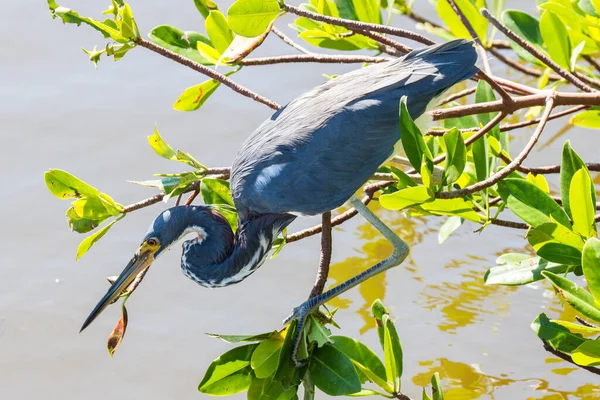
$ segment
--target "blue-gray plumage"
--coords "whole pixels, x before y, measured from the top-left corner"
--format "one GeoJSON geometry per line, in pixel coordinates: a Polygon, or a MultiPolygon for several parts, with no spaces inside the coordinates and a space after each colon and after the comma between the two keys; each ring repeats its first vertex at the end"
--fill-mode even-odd
{"type": "Polygon", "coordinates": [[[370,66],[342,75],[315,88],[295,99],[262,124],[245,142],[233,162],[230,181],[232,196],[238,212],[238,229],[234,235],[227,222],[220,214],[205,206],[181,206],[166,210],[156,218],[134,257],[84,323],[82,330],[164,251],[189,233],[195,233],[194,239],[184,242],[181,266],[185,275],[205,287],[221,287],[240,282],[262,265],[277,236],[300,214],[315,215],[337,208],[350,199],[350,203],[395,246],[392,255],[359,275],[325,293],[309,300],[296,309],[291,317],[299,320],[299,331],[307,314],[338,294],[401,262],[408,253],[408,247],[353,195],[394,152],[394,148],[400,139],[399,106],[402,97],[407,96],[407,108],[413,118],[419,117],[434,98],[453,85],[474,75],[479,70],[474,66],[478,56],[471,42],[456,40],[444,44],[414,51],[406,56],[390,62],[370,66]]]}

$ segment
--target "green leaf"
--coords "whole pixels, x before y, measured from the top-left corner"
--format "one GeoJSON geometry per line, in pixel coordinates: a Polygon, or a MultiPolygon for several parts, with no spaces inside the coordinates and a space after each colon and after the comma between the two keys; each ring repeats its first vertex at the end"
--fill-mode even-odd
{"type": "Polygon", "coordinates": [[[586,44],[585,40],[582,40],[573,49],[570,58],[570,62],[569,66],[571,71],[575,71],[577,64],[578,58],[582,53],[584,49],[586,44]]]}
{"type": "Polygon", "coordinates": [[[380,343],[383,349],[384,343],[384,331],[383,316],[389,314],[385,307],[382,303],[380,299],[376,299],[373,303],[371,307],[371,311],[376,321],[376,327],[380,343]]]}
{"type": "MultiPolygon", "coordinates": [[[[386,373],[384,365],[376,354],[369,347],[354,339],[342,336],[332,336],[333,346],[346,355],[349,359],[355,363],[358,363],[373,373],[381,380],[385,382],[386,378],[386,373]]],[[[359,374],[361,378],[361,382],[364,383],[370,378],[361,372],[359,374]]]]}
{"type": "Polygon", "coordinates": [[[324,345],[332,342],[331,338],[330,340],[331,331],[322,324],[318,319],[311,315],[309,317],[311,322],[307,337],[310,342],[315,342],[319,348],[324,345]]]}
{"type": "Polygon", "coordinates": [[[600,339],[595,340],[587,340],[571,353],[572,360],[579,365],[586,366],[600,366],[600,339]]]}
{"type": "MultiPolygon", "coordinates": [[[[475,97],[475,103],[482,103],[495,101],[496,97],[492,88],[488,83],[483,80],[479,80],[476,88],[475,97]]],[[[484,126],[490,122],[498,113],[482,113],[477,115],[478,122],[482,126],[484,126]]],[[[495,125],[490,131],[487,135],[491,136],[499,140],[500,138],[500,130],[499,125],[495,125]]]]}
{"type": "Polygon", "coordinates": [[[200,190],[205,204],[226,204],[235,207],[231,195],[230,191],[229,182],[224,180],[212,178],[204,178],[201,183],[200,190]]]}
{"type": "Polygon", "coordinates": [[[116,216],[122,212],[117,207],[113,206],[114,202],[103,201],[101,197],[85,197],[77,200],[72,203],[72,207],[79,217],[94,220],[103,220],[108,218],[111,216],[116,216]]]}
{"type": "Polygon", "coordinates": [[[539,257],[530,257],[524,254],[525,259],[518,259],[510,261],[505,258],[506,254],[497,259],[498,266],[490,268],[484,276],[485,285],[505,285],[510,286],[523,285],[544,279],[541,273],[544,271],[550,271],[559,274],[567,272],[569,266],[550,262],[539,257]]]}
{"type": "Polygon", "coordinates": [[[120,218],[112,221],[108,224],[93,234],[85,238],[79,245],[77,251],[76,260],[78,260],[98,241],[105,235],[108,231],[120,218]]]}
{"type": "Polygon", "coordinates": [[[172,51],[186,58],[204,65],[214,65],[213,60],[199,53],[197,49],[197,43],[200,42],[210,46],[212,42],[205,36],[197,32],[183,31],[170,25],[162,25],[154,28],[150,31],[149,36],[152,41],[160,46],[172,51]]]}
{"type": "Polygon", "coordinates": [[[596,303],[593,296],[583,288],[578,286],[573,282],[561,276],[560,276],[547,271],[541,273],[550,281],[557,291],[572,307],[583,315],[595,321],[600,322],[600,304],[596,303]]]}
{"type": "Polygon", "coordinates": [[[582,344],[585,340],[581,335],[572,333],[566,328],[550,321],[544,313],[542,313],[532,322],[531,326],[532,330],[536,333],[539,338],[547,342],[553,349],[568,353],[572,352],[575,349],[582,344]]]}
{"type": "Polygon", "coordinates": [[[554,61],[562,67],[566,69],[570,69],[571,48],[568,33],[566,28],[560,19],[550,11],[544,11],[541,16],[540,21],[540,29],[549,54],[552,60],[554,61]]]}
{"type": "Polygon", "coordinates": [[[539,250],[541,247],[550,242],[559,243],[572,247],[580,251],[583,249],[584,240],[579,235],[560,224],[554,223],[544,223],[531,230],[527,233],[527,238],[529,242],[534,248],[535,250],[539,250]]]}
{"type": "Polygon", "coordinates": [[[201,13],[204,18],[207,18],[211,10],[219,10],[218,4],[217,4],[211,0],[194,0],[194,3],[199,12],[201,13]]]}
{"type": "Polygon", "coordinates": [[[221,53],[214,48],[211,44],[206,44],[202,42],[198,41],[196,44],[197,51],[200,55],[202,57],[208,60],[208,65],[214,65],[218,64],[221,56],[221,53]]]}
{"type": "Polygon", "coordinates": [[[52,169],[44,173],[44,180],[51,193],[56,197],[62,200],[66,200],[79,198],[85,196],[97,197],[100,193],[97,189],[65,171],[56,169],[52,169]]]}
{"type": "MultiPolygon", "coordinates": [[[[210,79],[200,84],[188,88],[178,97],[173,106],[174,109],[180,111],[194,111],[200,109],[206,101],[216,90],[220,86],[220,82],[213,79],[210,79]]],[[[237,71],[230,71],[224,75],[229,76],[237,71]]]]}
{"type": "Polygon", "coordinates": [[[512,212],[524,221],[534,227],[550,222],[558,222],[571,230],[570,221],[564,210],[547,194],[533,184],[523,179],[511,178],[507,178],[498,183],[498,191],[503,200],[512,212]]]}
{"type": "Polygon", "coordinates": [[[440,377],[438,372],[435,372],[432,377],[431,381],[432,387],[432,394],[433,400],[444,400],[443,390],[441,384],[440,377]]]}
{"type": "Polygon", "coordinates": [[[585,167],[578,170],[572,177],[569,193],[569,204],[574,206],[571,209],[573,224],[573,230],[586,238],[595,237],[597,233],[596,230],[595,216],[596,206],[592,201],[591,191],[595,190],[593,182],[587,169],[585,167]]]}
{"type": "MultiPolygon", "coordinates": [[[[466,18],[472,26],[480,40],[485,44],[487,40],[487,33],[488,21],[480,13],[475,5],[469,0],[455,0],[455,2],[466,18]]],[[[442,20],[450,30],[454,36],[460,38],[473,39],[458,16],[450,6],[447,0],[437,0],[437,12],[442,20]]]]}
{"type": "MultiPolygon", "coordinates": [[[[571,185],[571,182],[575,172],[582,168],[587,168],[583,161],[571,147],[569,141],[566,141],[563,147],[560,174],[560,179],[561,197],[564,209],[568,215],[572,217],[569,194],[571,185]]],[[[593,186],[591,190],[592,204],[596,204],[596,194],[593,186]]]]}
{"type": "Polygon", "coordinates": [[[588,19],[584,16],[576,12],[570,5],[566,6],[557,2],[549,2],[540,5],[539,8],[550,11],[561,18],[562,21],[568,26],[579,30],[583,27],[592,28],[600,28],[600,24],[598,22],[588,19]]]}
{"type": "Polygon", "coordinates": [[[163,140],[155,126],[153,135],[148,136],[148,141],[150,145],[157,154],[162,157],[166,159],[172,160],[176,159],[176,152],[163,140]]]}
{"type": "Polygon", "coordinates": [[[237,34],[242,36],[249,37],[259,36],[268,29],[269,25],[277,18],[282,11],[277,0],[237,0],[228,10],[228,19],[230,28],[237,34]]]}
{"type": "Polygon", "coordinates": [[[310,375],[314,383],[320,390],[329,395],[334,396],[340,396],[347,395],[361,391],[361,385],[359,377],[352,363],[348,357],[331,345],[325,345],[322,347],[318,347],[314,349],[309,366],[310,375]]]}
{"type": "MultiPolygon", "coordinates": [[[[428,214],[433,215],[451,215],[456,216],[476,222],[481,222],[482,217],[473,210],[473,201],[468,201],[462,198],[456,198],[454,199],[436,199],[430,202],[424,203],[419,206],[422,209],[428,214]]],[[[419,215],[418,209],[414,209],[413,215],[419,215]]]]}
{"type": "Polygon", "coordinates": [[[274,379],[274,380],[282,383],[284,389],[288,389],[291,385],[291,383],[297,370],[292,360],[291,354],[293,349],[294,339],[296,337],[296,333],[298,321],[293,319],[286,330],[284,342],[280,352],[278,364],[274,379]]]}
{"type": "Polygon", "coordinates": [[[540,247],[537,251],[537,254],[541,257],[549,261],[562,264],[577,266],[581,264],[581,251],[570,246],[558,243],[549,242],[540,247]]]}
{"type": "Polygon", "coordinates": [[[458,129],[454,128],[445,133],[443,137],[447,152],[447,156],[443,173],[443,185],[448,185],[456,181],[460,176],[464,170],[466,164],[467,150],[460,132],[458,129]]]}
{"type": "Polygon", "coordinates": [[[211,363],[204,377],[198,387],[199,392],[211,395],[232,395],[247,390],[250,386],[252,379],[252,370],[250,364],[252,355],[258,344],[251,344],[235,348],[223,354],[211,363]]]}
{"type": "Polygon", "coordinates": [[[545,193],[549,193],[549,188],[548,183],[544,176],[542,174],[534,175],[530,172],[529,172],[526,177],[527,181],[532,183],[542,190],[545,193]]]}
{"type": "Polygon", "coordinates": [[[275,374],[278,365],[280,352],[283,345],[283,339],[275,337],[263,341],[260,343],[252,355],[251,361],[251,365],[254,370],[256,377],[260,379],[269,377],[275,374]]]}
{"type": "Polygon", "coordinates": [[[53,0],[47,0],[52,18],[60,18],[65,23],[71,23],[79,26],[83,23],[88,25],[98,31],[102,33],[105,38],[111,38],[117,41],[130,41],[127,39],[123,39],[119,30],[112,26],[98,21],[92,18],[82,17],[76,12],[65,7],[61,7],[53,0]]]}
{"type": "Polygon", "coordinates": [[[456,230],[463,224],[464,220],[463,218],[456,216],[451,216],[446,219],[440,228],[438,234],[438,243],[441,244],[456,230]]]}
{"type": "Polygon", "coordinates": [[[473,157],[473,162],[475,166],[475,170],[476,176],[478,181],[482,181],[486,179],[490,174],[489,149],[487,137],[488,136],[484,135],[471,144],[472,153],[473,157]]]}
{"type": "Polygon", "coordinates": [[[570,120],[570,124],[577,126],[583,127],[587,128],[600,129],[600,110],[587,110],[574,115],[570,120]]]}
{"type": "Polygon", "coordinates": [[[270,379],[253,379],[248,391],[247,396],[248,400],[291,400],[296,395],[297,387],[293,387],[286,391],[285,391],[283,387],[279,382],[275,382],[270,379]]]}
{"type": "Polygon", "coordinates": [[[234,39],[234,35],[232,31],[229,27],[227,19],[223,13],[217,10],[211,11],[205,22],[205,28],[212,44],[219,54],[223,54],[227,49],[234,39]]]}
{"type": "Polygon", "coordinates": [[[586,333],[600,333],[600,328],[595,327],[591,326],[582,325],[582,324],[565,321],[559,320],[552,320],[550,321],[554,323],[564,327],[570,330],[571,332],[578,331],[586,333]]]}
{"type": "Polygon", "coordinates": [[[400,103],[400,122],[401,142],[408,158],[414,168],[418,171],[420,170],[423,156],[424,156],[429,160],[433,160],[433,157],[424,140],[422,133],[414,122],[407,109],[405,97],[404,96],[400,103]]]}
{"type": "Polygon", "coordinates": [[[274,331],[265,333],[253,335],[223,335],[219,334],[207,333],[207,335],[211,337],[220,339],[228,343],[251,342],[256,342],[265,340],[277,334],[277,331],[274,331]]]}
{"type": "MultiPolygon", "coordinates": [[[[532,45],[537,49],[545,53],[542,36],[538,20],[534,17],[524,12],[516,10],[506,10],[502,13],[501,18],[502,22],[510,29],[521,38],[532,45]]],[[[528,61],[538,64],[541,62],[517,44],[511,41],[511,46],[520,57],[528,61]]]]}
{"type": "Polygon", "coordinates": [[[589,288],[597,304],[600,305],[600,241],[594,237],[588,239],[583,248],[582,266],[583,272],[589,288]]]}
{"type": "Polygon", "coordinates": [[[105,219],[96,220],[84,218],[78,215],[73,206],[66,210],[66,214],[67,220],[72,231],[75,231],[79,233],[86,233],[91,231],[101,224],[105,219]]]}
{"type": "Polygon", "coordinates": [[[386,377],[388,382],[392,382],[395,392],[400,392],[400,381],[403,370],[402,349],[398,335],[394,326],[388,315],[384,315],[382,319],[384,327],[384,353],[386,377]]]}
{"type": "Polygon", "coordinates": [[[353,0],[352,3],[354,10],[359,21],[378,24],[382,23],[380,8],[380,2],[377,0],[353,0]]]}
{"type": "Polygon", "coordinates": [[[392,210],[400,210],[413,205],[420,204],[433,199],[431,191],[427,188],[423,186],[417,186],[415,187],[409,187],[393,193],[381,195],[379,199],[382,206],[387,209],[392,210]]]}

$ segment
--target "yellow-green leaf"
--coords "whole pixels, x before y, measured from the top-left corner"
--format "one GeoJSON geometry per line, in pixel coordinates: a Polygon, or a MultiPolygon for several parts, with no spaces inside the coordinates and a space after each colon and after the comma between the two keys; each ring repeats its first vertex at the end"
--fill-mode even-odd
{"type": "Polygon", "coordinates": [[[570,68],[571,46],[567,30],[561,20],[553,13],[549,11],[544,11],[540,19],[540,29],[548,52],[553,61],[569,71],[570,68]]]}
{"type": "Polygon", "coordinates": [[[239,35],[247,37],[253,37],[261,35],[278,16],[282,12],[278,0],[236,0],[228,10],[228,19],[230,27],[233,31],[239,35]]]}
{"type": "Polygon", "coordinates": [[[381,195],[379,199],[382,206],[387,209],[392,210],[400,210],[413,205],[424,203],[432,199],[433,199],[431,191],[427,188],[423,186],[418,186],[414,187],[409,187],[390,194],[381,195]]]}
{"type": "Polygon", "coordinates": [[[583,248],[582,264],[583,272],[591,292],[596,302],[600,305],[600,241],[594,237],[588,239],[583,248]]]}
{"type": "Polygon", "coordinates": [[[76,260],[79,260],[93,245],[105,235],[108,231],[119,219],[115,219],[105,226],[93,234],[87,237],[82,241],[78,247],[77,251],[76,260]]]}
{"type": "Polygon", "coordinates": [[[577,114],[570,118],[570,124],[582,127],[589,128],[600,129],[600,110],[588,110],[577,114]]]}
{"type": "Polygon", "coordinates": [[[592,201],[590,193],[594,188],[590,175],[586,168],[581,168],[572,177],[569,194],[569,201],[571,208],[571,212],[573,220],[573,230],[586,238],[596,236],[595,212],[596,208],[592,201]]]}
{"type": "Polygon", "coordinates": [[[155,126],[153,135],[148,136],[148,141],[150,145],[157,154],[164,158],[172,160],[176,158],[176,152],[163,140],[155,126]]]}
{"type": "Polygon", "coordinates": [[[76,177],[68,173],[68,172],[56,169],[52,169],[44,173],[44,179],[48,188],[53,195],[62,200],[66,200],[78,198],[84,196],[98,196],[100,192],[95,188],[76,177]]]}
{"type": "Polygon", "coordinates": [[[574,362],[580,365],[585,366],[596,366],[600,365],[600,340],[596,339],[597,340],[587,340],[572,352],[571,356],[574,362]]]}
{"type": "Polygon", "coordinates": [[[209,15],[206,19],[205,24],[206,31],[215,49],[221,54],[225,52],[234,39],[234,35],[232,31],[229,27],[227,19],[223,13],[217,10],[211,11],[209,15]]]}

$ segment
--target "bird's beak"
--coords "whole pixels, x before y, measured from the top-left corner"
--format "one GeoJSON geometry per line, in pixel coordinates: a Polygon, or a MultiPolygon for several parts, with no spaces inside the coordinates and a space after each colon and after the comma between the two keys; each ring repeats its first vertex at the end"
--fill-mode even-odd
{"type": "Polygon", "coordinates": [[[103,310],[120,296],[123,291],[127,289],[129,285],[133,282],[138,274],[150,266],[154,260],[154,255],[157,249],[144,243],[136,253],[125,268],[111,286],[106,293],[93,310],[82,325],[80,332],[90,325],[103,310]]]}

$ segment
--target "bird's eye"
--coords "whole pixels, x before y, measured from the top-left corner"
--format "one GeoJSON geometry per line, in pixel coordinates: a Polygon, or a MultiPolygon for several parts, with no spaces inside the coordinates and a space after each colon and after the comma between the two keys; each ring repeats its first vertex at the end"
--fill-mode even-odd
{"type": "Polygon", "coordinates": [[[152,239],[148,239],[146,243],[151,246],[156,246],[158,245],[158,241],[156,239],[150,238],[152,239]]]}

